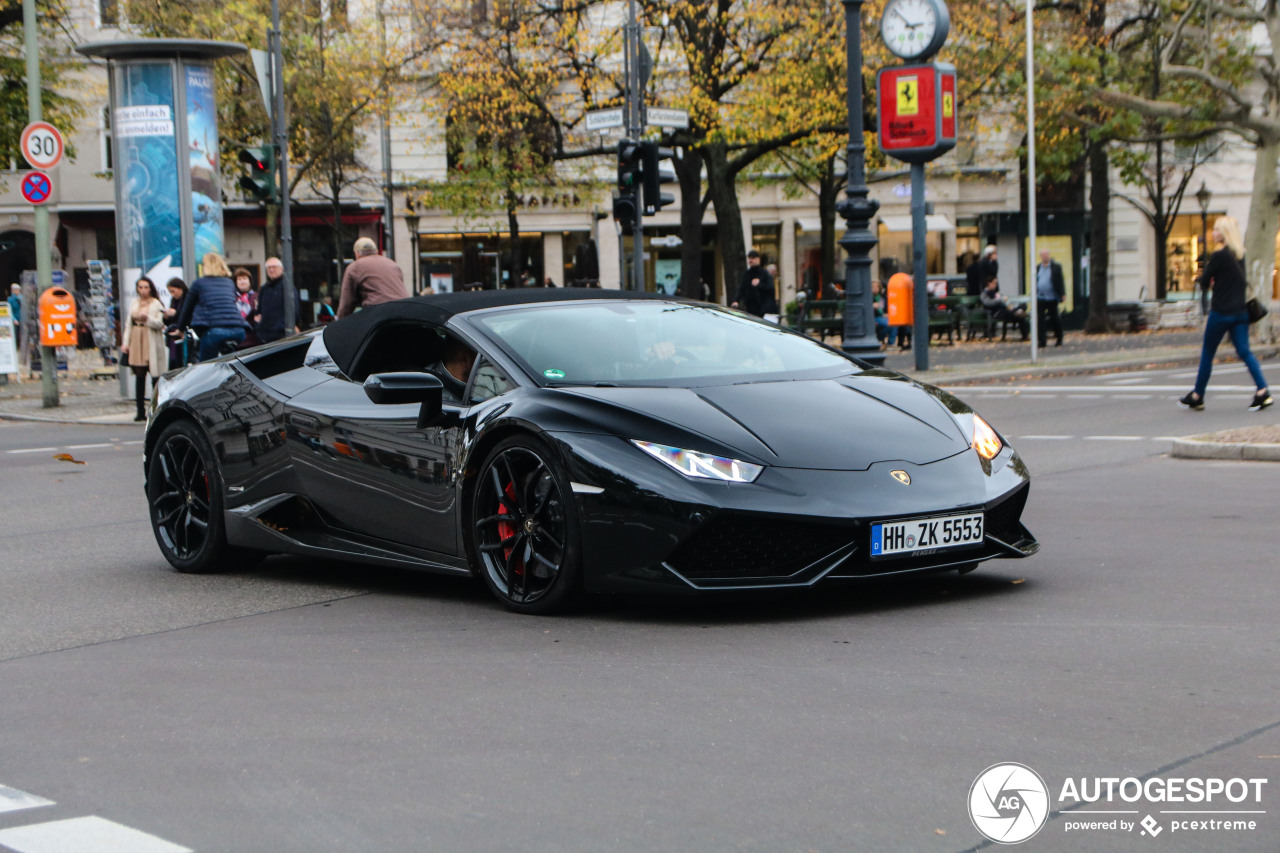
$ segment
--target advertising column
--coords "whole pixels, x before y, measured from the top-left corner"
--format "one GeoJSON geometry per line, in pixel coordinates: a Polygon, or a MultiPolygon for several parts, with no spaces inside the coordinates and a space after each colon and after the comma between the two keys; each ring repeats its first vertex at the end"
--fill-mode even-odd
{"type": "MultiPolygon", "coordinates": [[[[214,75],[212,66],[185,64],[184,69],[187,147],[189,163],[189,186],[194,234],[194,256],[191,263],[198,265],[206,253],[225,254],[222,205],[219,178],[219,143],[214,91],[214,75]]],[[[157,281],[159,287],[164,288],[164,281],[157,281]]]]}

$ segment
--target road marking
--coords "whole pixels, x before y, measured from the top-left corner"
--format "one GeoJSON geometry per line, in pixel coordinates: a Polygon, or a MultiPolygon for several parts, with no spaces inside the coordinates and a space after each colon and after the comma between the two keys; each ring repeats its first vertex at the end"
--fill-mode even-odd
{"type": "Polygon", "coordinates": [[[96,853],[194,853],[191,849],[97,816],[88,816],[0,830],[0,845],[19,853],[82,853],[87,850],[96,853]]]}
{"type": "Polygon", "coordinates": [[[1125,436],[1103,435],[1085,436],[1083,440],[1092,441],[1141,441],[1146,439],[1142,436],[1125,436]]]}
{"type": "Polygon", "coordinates": [[[1102,399],[1107,395],[1099,394],[1072,394],[1067,396],[1071,399],[1102,399]]]}
{"type": "Polygon", "coordinates": [[[1144,377],[1139,377],[1120,379],[1111,379],[1107,381],[1106,385],[1115,385],[1134,384],[1147,383],[1151,381],[1151,377],[1146,376],[1144,377]]]}
{"type": "Polygon", "coordinates": [[[7,453],[12,454],[39,453],[46,452],[53,452],[59,449],[56,447],[43,447],[39,448],[15,449],[6,451],[7,453]]]}
{"type": "Polygon", "coordinates": [[[1013,436],[1018,440],[1067,440],[1074,439],[1076,436],[1068,435],[1023,435],[1021,436],[1013,436]]]}
{"type": "Polygon", "coordinates": [[[129,441],[114,441],[107,443],[100,443],[69,445],[61,448],[57,447],[45,447],[14,449],[4,451],[9,454],[20,454],[54,452],[60,450],[76,450],[110,448],[117,449],[128,446],[135,446],[145,444],[144,440],[131,440],[129,441]]]}
{"type": "Polygon", "coordinates": [[[96,443],[93,444],[70,445],[65,449],[73,450],[92,449],[110,447],[115,447],[116,445],[112,443],[96,443]]]}
{"type": "Polygon", "coordinates": [[[15,811],[56,804],[54,802],[19,790],[0,785],[0,813],[15,811]]]}

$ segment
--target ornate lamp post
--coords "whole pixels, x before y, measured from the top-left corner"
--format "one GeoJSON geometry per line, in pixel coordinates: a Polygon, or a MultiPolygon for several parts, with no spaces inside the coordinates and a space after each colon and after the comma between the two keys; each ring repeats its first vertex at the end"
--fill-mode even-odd
{"type": "Polygon", "coordinates": [[[836,205],[837,211],[846,222],[846,231],[839,241],[846,253],[844,329],[842,347],[846,353],[883,366],[884,357],[876,337],[871,289],[871,249],[878,243],[869,226],[879,207],[878,201],[869,198],[865,174],[865,148],[863,132],[862,54],[861,49],[861,10],[864,0],[842,0],[845,11],[847,38],[847,97],[849,142],[847,148],[847,197],[836,205]]]}
{"type": "MultiPolygon", "coordinates": [[[[1207,233],[1207,215],[1211,197],[1211,193],[1202,179],[1202,186],[1195,192],[1195,197],[1200,208],[1201,216],[1201,239],[1197,257],[1198,265],[1202,268],[1208,254],[1207,233]]],[[[1208,293],[1202,289],[1201,297],[1202,313],[1208,314],[1208,293]]]]}
{"type": "Polygon", "coordinates": [[[416,208],[416,200],[412,197],[406,197],[405,201],[407,210],[404,218],[409,233],[411,253],[410,259],[411,271],[411,295],[419,295],[419,273],[420,265],[419,242],[419,234],[418,230],[420,218],[416,208]]]}

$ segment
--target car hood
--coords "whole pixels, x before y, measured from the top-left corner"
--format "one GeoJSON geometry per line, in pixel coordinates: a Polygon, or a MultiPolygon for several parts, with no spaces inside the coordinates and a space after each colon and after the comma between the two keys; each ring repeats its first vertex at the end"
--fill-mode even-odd
{"type": "MultiPolygon", "coordinates": [[[[969,445],[955,420],[929,389],[893,373],[856,375],[824,380],[773,381],[686,388],[573,388],[570,393],[620,407],[733,448],[750,458],[778,467],[836,470],[863,470],[878,462],[900,460],[922,465],[965,451],[969,445]]],[[[636,434],[632,438],[662,441],[660,437],[636,434]]]]}

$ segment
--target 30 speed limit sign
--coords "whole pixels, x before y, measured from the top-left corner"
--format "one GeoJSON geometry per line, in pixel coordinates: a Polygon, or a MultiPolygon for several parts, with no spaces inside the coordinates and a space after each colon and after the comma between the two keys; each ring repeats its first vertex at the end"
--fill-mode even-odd
{"type": "Polygon", "coordinates": [[[46,122],[33,122],[26,126],[21,137],[21,150],[25,158],[32,167],[39,170],[47,170],[56,166],[64,155],[64,140],[59,131],[52,125],[46,122]]]}

